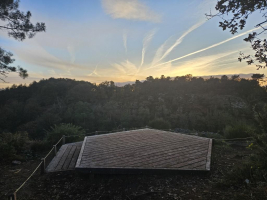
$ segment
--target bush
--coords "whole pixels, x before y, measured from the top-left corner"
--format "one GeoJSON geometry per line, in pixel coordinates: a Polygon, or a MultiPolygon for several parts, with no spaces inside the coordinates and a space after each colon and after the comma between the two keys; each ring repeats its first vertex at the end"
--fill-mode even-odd
{"type": "Polygon", "coordinates": [[[224,134],[225,138],[229,139],[238,138],[243,138],[250,137],[254,134],[255,130],[252,126],[248,125],[244,122],[240,121],[242,122],[237,122],[236,124],[232,125],[227,125],[224,130],[224,134]]]}
{"type": "Polygon", "coordinates": [[[26,148],[29,141],[27,132],[18,132],[13,134],[11,133],[4,133],[0,134],[0,161],[12,159],[17,155],[22,153],[26,148]]]}
{"type": "Polygon", "coordinates": [[[73,135],[77,135],[76,137],[68,138],[68,141],[73,141],[71,142],[80,141],[82,136],[83,138],[85,133],[85,132],[81,127],[73,125],[74,124],[65,124],[63,123],[59,125],[53,125],[55,126],[50,128],[52,129],[46,132],[46,141],[50,144],[56,144],[60,138],[64,135],[66,136],[73,135]]]}
{"type": "Polygon", "coordinates": [[[149,122],[149,126],[156,129],[170,129],[171,126],[169,122],[166,121],[161,118],[156,118],[158,119],[155,119],[149,122]]]}

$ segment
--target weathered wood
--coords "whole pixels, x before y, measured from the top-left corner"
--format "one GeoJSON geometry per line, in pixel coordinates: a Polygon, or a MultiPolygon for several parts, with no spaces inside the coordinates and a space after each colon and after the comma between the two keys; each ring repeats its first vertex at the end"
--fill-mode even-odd
{"type": "Polygon", "coordinates": [[[57,154],[50,163],[46,169],[47,172],[66,171],[67,170],[74,170],[75,165],[79,155],[82,144],[82,142],[76,142],[78,143],[73,143],[62,145],[57,154]]]}
{"type": "Polygon", "coordinates": [[[67,156],[63,166],[62,167],[63,170],[67,170],[71,161],[72,158],[75,152],[76,147],[77,146],[73,145],[72,144],[71,149],[68,155],[67,156]]]}
{"type": "Polygon", "coordinates": [[[60,160],[66,149],[68,145],[65,145],[61,146],[61,147],[57,154],[50,163],[46,169],[47,172],[55,171],[55,169],[57,166],[60,160]]]}
{"type": "Polygon", "coordinates": [[[212,139],[210,139],[208,149],[207,155],[206,166],[206,170],[208,170],[209,172],[211,163],[211,158],[212,144],[212,139]]]}
{"type": "Polygon", "coordinates": [[[85,137],[78,160],[76,164],[76,169],[86,170],[89,172],[93,170],[95,172],[100,171],[104,173],[105,170],[109,171],[116,171],[120,169],[123,169],[132,171],[136,169],[143,169],[147,170],[151,169],[160,170],[197,170],[208,171],[209,169],[210,163],[207,158],[211,155],[211,139],[171,132],[149,129],[126,131],[101,135],[85,137]]]}
{"type": "Polygon", "coordinates": [[[9,195],[8,196],[8,200],[16,200],[17,198],[16,197],[16,193],[14,193],[9,195]]]}
{"type": "Polygon", "coordinates": [[[74,169],[79,155],[81,148],[82,142],[81,144],[80,142],[81,145],[79,146],[77,146],[76,150],[75,148],[75,152],[71,160],[69,167],[69,169],[74,169]]]}

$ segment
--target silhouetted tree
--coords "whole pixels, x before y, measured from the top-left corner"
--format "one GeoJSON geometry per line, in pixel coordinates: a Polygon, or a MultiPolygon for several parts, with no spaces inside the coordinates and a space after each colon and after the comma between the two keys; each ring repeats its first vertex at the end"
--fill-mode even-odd
{"type": "Polygon", "coordinates": [[[262,21],[254,26],[263,28],[258,32],[254,32],[249,34],[249,36],[243,40],[250,43],[252,48],[255,52],[254,56],[252,55],[246,55],[240,52],[239,61],[245,60],[249,65],[255,62],[259,64],[256,65],[258,69],[267,67],[267,42],[265,38],[261,39],[258,37],[267,30],[264,25],[267,23],[267,17],[266,13],[267,5],[267,0],[218,0],[215,9],[219,12],[216,14],[211,13],[206,15],[209,19],[215,17],[220,17],[223,21],[219,22],[219,26],[224,30],[228,29],[233,34],[237,34],[238,30],[242,30],[245,26],[250,15],[255,12],[260,11],[263,17],[262,21]],[[230,19],[225,18],[230,16],[230,19]]]}
{"type": "MultiPolygon", "coordinates": [[[[0,0],[0,19],[5,23],[1,23],[0,28],[2,30],[7,30],[9,36],[14,38],[20,41],[24,40],[26,37],[31,38],[38,32],[45,31],[45,24],[37,22],[35,26],[30,22],[31,14],[29,10],[27,13],[25,13],[19,10],[19,0],[0,0]]],[[[27,71],[19,66],[15,67],[10,65],[16,60],[12,58],[13,54],[7,51],[0,47],[0,74],[3,78],[0,77],[0,80],[4,81],[3,77],[6,77],[9,72],[18,72],[20,77],[25,78],[28,76],[27,71]]]]}
{"type": "Polygon", "coordinates": [[[263,79],[265,75],[263,74],[254,74],[250,77],[255,80],[263,79]]]}

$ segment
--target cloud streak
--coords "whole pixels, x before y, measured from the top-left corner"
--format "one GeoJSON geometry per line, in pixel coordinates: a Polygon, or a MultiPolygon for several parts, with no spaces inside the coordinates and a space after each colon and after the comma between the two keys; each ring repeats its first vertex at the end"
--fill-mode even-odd
{"type": "Polygon", "coordinates": [[[161,63],[150,67],[146,69],[156,68],[154,67],[156,67],[170,63],[172,63],[173,62],[187,57],[193,55],[207,50],[218,46],[235,39],[256,30],[260,28],[262,27],[259,27],[259,28],[255,28],[240,34],[232,37],[223,41],[210,46],[194,52],[188,54],[171,60],[166,62],[161,63]]]}
{"type": "Polygon", "coordinates": [[[185,32],[183,33],[181,37],[178,38],[172,46],[167,49],[167,50],[158,61],[158,62],[162,60],[170,54],[173,50],[173,49],[179,45],[187,35],[203,24],[205,23],[205,21],[201,21],[203,22],[200,22],[196,24],[191,27],[185,32]]]}
{"type": "Polygon", "coordinates": [[[155,34],[156,30],[155,29],[153,30],[149,33],[147,34],[143,40],[143,45],[142,52],[141,63],[139,69],[141,68],[144,62],[145,56],[146,51],[149,44],[155,34]]]}
{"type": "Polygon", "coordinates": [[[97,72],[98,65],[97,64],[93,72],[87,75],[90,76],[94,76],[92,75],[100,76],[97,72]]]}
{"type": "Polygon", "coordinates": [[[123,31],[123,44],[125,49],[126,55],[127,53],[127,32],[125,31],[123,31]]]}
{"type": "Polygon", "coordinates": [[[146,5],[138,0],[102,0],[102,5],[106,13],[107,14],[111,16],[112,18],[117,19],[119,18],[124,19],[132,20],[147,21],[151,22],[158,23],[161,21],[161,16],[156,13],[148,8],[146,5]]]}

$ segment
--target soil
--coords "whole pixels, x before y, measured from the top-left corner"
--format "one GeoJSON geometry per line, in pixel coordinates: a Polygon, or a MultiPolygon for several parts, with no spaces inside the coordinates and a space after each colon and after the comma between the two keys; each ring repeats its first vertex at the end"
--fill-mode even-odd
{"type": "MultiPolygon", "coordinates": [[[[36,174],[17,194],[17,199],[38,200],[52,200],[56,199],[61,200],[85,200],[89,199],[96,200],[139,200],[176,199],[180,200],[185,199],[223,199],[227,200],[232,199],[257,199],[262,200],[267,199],[267,184],[257,185],[245,182],[235,185],[222,186],[218,184],[222,181],[227,173],[232,170],[234,166],[241,165],[243,161],[247,159],[251,151],[245,147],[246,145],[233,144],[229,145],[221,144],[214,144],[212,152],[212,156],[211,171],[207,173],[181,173],[174,175],[98,175],[93,176],[77,174],[73,171],[47,174],[43,175],[36,174]]],[[[7,199],[8,193],[13,192],[20,184],[24,182],[38,164],[39,160],[25,162],[20,165],[2,165],[0,171],[0,199],[7,199]]]]}

